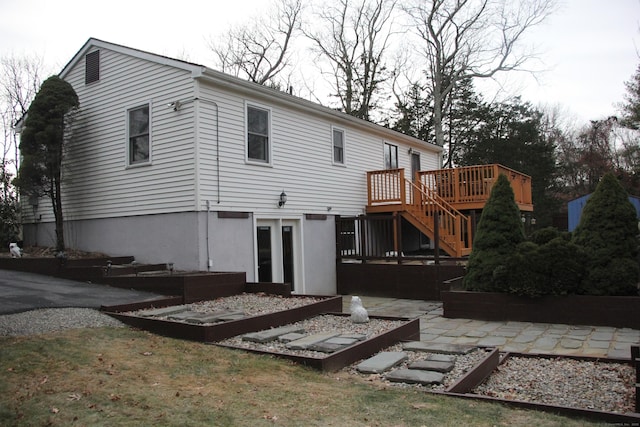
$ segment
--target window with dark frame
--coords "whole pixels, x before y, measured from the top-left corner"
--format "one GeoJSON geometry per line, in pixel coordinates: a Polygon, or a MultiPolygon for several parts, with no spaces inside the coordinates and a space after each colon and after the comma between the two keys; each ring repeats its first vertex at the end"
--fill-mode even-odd
{"type": "Polygon", "coordinates": [[[385,169],[394,169],[398,168],[398,147],[394,145],[384,142],[384,165],[385,169]]]}
{"type": "Polygon", "coordinates": [[[264,109],[251,106],[247,106],[247,156],[249,160],[269,163],[269,110],[264,109]]]}
{"type": "Polygon", "coordinates": [[[150,135],[149,104],[146,105],[129,110],[128,115],[129,161],[131,165],[150,162],[150,135]]]}
{"type": "Polygon", "coordinates": [[[340,164],[344,164],[344,131],[333,128],[333,159],[334,163],[340,164]]]}
{"type": "Polygon", "coordinates": [[[89,84],[98,81],[100,78],[100,51],[98,50],[88,53],[85,57],[85,84],[89,84]]]}

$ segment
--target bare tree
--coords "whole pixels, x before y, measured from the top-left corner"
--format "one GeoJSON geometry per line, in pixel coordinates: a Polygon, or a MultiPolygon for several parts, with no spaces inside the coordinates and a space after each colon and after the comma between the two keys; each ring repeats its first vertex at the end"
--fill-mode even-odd
{"type": "Polygon", "coordinates": [[[12,55],[0,58],[0,112],[3,135],[3,144],[2,161],[3,165],[13,164],[17,171],[19,163],[17,138],[14,127],[18,120],[22,118],[26,113],[40,86],[43,69],[43,58],[36,56],[28,56],[20,57],[12,55]]]}
{"type": "Polygon", "coordinates": [[[303,8],[301,0],[276,0],[273,13],[264,18],[255,18],[249,23],[230,29],[225,38],[218,42],[212,40],[209,45],[214,54],[217,64],[222,71],[263,85],[280,86],[276,79],[289,65],[291,44],[300,26],[300,21],[303,8]]]}
{"type": "Polygon", "coordinates": [[[19,219],[18,196],[11,182],[19,167],[19,159],[17,135],[15,129],[16,122],[24,116],[40,86],[43,63],[42,58],[35,56],[29,56],[20,57],[13,55],[0,57],[0,124],[3,136],[0,163],[0,242],[4,248],[8,242],[16,242],[19,238],[19,219]]]}
{"type": "Polygon", "coordinates": [[[452,94],[457,85],[464,79],[475,78],[491,78],[500,72],[519,70],[535,55],[522,48],[523,36],[528,30],[542,22],[553,10],[555,6],[554,0],[432,0],[428,1],[418,1],[404,7],[419,38],[420,44],[419,50],[426,62],[426,74],[430,83],[430,89],[434,104],[433,117],[436,143],[443,147],[445,142],[445,133],[443,129],[444,117],[452,102],[452,94]]]}
{"type": "Polygon", "coordinates": [[[305,33],[312,41],[319,56],[327,60],[332,71],[323,73],[330,76],[333,95],[338,98],[341,110],[348,114],[368,120],[372,111],[375,107],[383,83],[392,76],[385,67],[385,55],[390,43],[390,38],[393,34],[392,19],[397,0],[337,0],[334,4],[326,6],[316,13],[317,22],[321,27],[314,31],[309,31],[305,33]]]}

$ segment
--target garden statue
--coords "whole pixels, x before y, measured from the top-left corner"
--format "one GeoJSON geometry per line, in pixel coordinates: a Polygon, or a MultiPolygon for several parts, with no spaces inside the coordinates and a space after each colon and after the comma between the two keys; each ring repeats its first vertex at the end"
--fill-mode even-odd
{"type": "Polygon", "coordinates": [[[365,323],[369,321],[367,310],[363,307],[361,299],[357,296],[352,296],[350,305],[351,319],[353,323],[365,323]]]}
{"type": "Polygon", "coordinates": [[[17,244],[18,243],[10,243],[9,246],[9,250],[12,258],[20,258],[22,255],[22,251],[17,244]]]}

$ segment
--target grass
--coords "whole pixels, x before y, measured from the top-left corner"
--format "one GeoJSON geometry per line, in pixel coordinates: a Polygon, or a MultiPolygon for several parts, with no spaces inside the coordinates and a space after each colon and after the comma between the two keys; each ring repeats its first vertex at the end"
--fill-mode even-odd
{"type": "Polygon", "coordinates": [[[0,338],[0,425],[7,426],[118,426],[141,425],[174,426],[453,426],[586,426],[587,422],[534,411],[512,409],[503,405],[429,394],[413,389],[389,387],[350,376],[344,372],[325,374],[283,360],[191,342],[162,337],[143,331],[124,328],[73,329],[44,336],[0,338]]]}

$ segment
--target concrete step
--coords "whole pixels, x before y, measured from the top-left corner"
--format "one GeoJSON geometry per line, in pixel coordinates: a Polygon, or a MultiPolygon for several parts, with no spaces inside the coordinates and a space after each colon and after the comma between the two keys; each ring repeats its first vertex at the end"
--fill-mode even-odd
{"type": "Polygon", "coordinates": [[[278,337],[292,333],[300,333],[304,332],[304,329],[299,327],[293,326],[282,326],[284,327],[274,328],[270,329],[247,334],[243,335],[242,340],[247,341],[260,343],[264,343],[276,340],[278,337]]]}
{"type": "Polygon", "coordinates": [[[438,384],[442,384],[444,379],[444,375],[438,372],[408,369],[399,369],[390,372],[384,376],[388,381],[395,382],[400,382],[410,384],[419,384],[423,385],[438,384]]]}
{"type": "Polygon", "coordinates": [[[403,345],[403,349],[409,351],[419,351],[432,353],[455,354],[467,354],[474,350],[476,347],[468,345],[441,343],[437,343],[418,341],[411,341],[413,342],[408,342],[403,345]]]}
{"type": "Polygon", "coordinates": [[[358,364],[356,368],[360,373],[382,373],[401,363],[408,358],[407,352],[381,352],[376,355],[358,364]]]}

